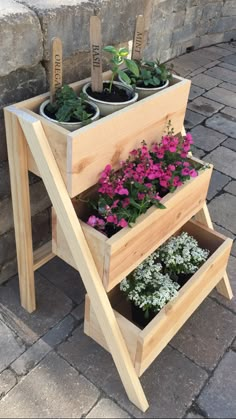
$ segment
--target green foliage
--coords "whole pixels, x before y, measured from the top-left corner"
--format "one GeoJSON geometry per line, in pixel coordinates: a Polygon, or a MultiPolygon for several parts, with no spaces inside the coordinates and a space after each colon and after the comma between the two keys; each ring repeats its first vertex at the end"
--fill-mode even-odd
{"type": "Polygon", "coordinates": [[[131,84],[138,87],[143,85],[148,88],[149,87],[157,87],[163,85],[166,81],[171,79],[172,75],[171,71],[173,70],[173,66],[168,67],[163,63],[161,64],[158,59],[155,61],[141,61],[137,63],[139,70],[139,75],[133,74],[130,76],[131,80],[131,84]]]}
{"type": "Polygon", "coordinates": [[[111,65],[112,77],[110,82],[109,91],[110,92],[111,92],[112,86],[115,76],[119,75],[122,80],[127,84],[131,84],[131,79],[127,73],[120,69],[120,66],[125,63],[126,67],[128,68],[130,73],[135,77],[139,77],[139,70],[138,66],[135,61],[132,60],[127,58],[129,51],[125,47],[117,49],[115,47],[111,46],[107,46],[103,48],[104,51],[109,53],[113,56],[112,57],[110,61],[111,65]]]}
{"type": "Polygon", "coordinates": [[[47,106],[47,110],[51,113],[55,114],[56,119],[60,122],[77,122],[75,121],[81,122],[85,125],[91,122],[90,118],[91,118],[92,114],[86,111],[87,106],[86,101],[86,97],[82,92],[79,97],[77,95],[69,85],[65,85],[56,91],[54,103],[47,106]]]}

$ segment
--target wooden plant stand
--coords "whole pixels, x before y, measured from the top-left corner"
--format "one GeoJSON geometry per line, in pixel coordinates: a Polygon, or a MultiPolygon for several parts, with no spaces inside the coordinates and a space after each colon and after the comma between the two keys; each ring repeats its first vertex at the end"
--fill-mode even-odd
{"type": "MultiPolygon", "coordinates": [[[[69,262],[79,271],[87,291],[89,302],[88,311],[85,316],[87,328],[91,328],[92,308],[96,309],[96,321],[99,331],[100,340],[111,353],[129,399],[144,412],[149,406],[138,377],[158,353],[151,354],[148,361],[139,358],[139,366],[135,363],[123,331],[121,323],[112,307],[106,291],[112,289],[127,274],[153,251],[159,245],[184,224],[193,216],[202,224],[212,229],[212,225],[205,201],[210,172],[205,171],[192,187],[191,183],[184,185],[180,193],[166,198],[168,210],[150,210],[133,229],[120,231],[118,240],[109,239],[107,243],[103,243],[103,254],[96,258],[96,249],[100,248],[100,241],[96,248],[96,240],[88,237],[83,224],[77,217],[71,198],[86,190],[97,182],[99,173],[109,161],[114,166],[118,165],[119,161],[127,157],[128,152],[145,140],[149,144],[161,136],[170,118],[177,133],[182,130],[190,86],[190,82],[175,76],[172,85],[168,88],[127,108],[71,133],[37,115],[39,105],[48,97],[48,93],[6,108],[5,116],[12,196],[17,253],[21,302],[22,306],[30,313],[36,309],[35,294],[34,271],[51,259],[56,253],[69,262]],[[53,206],[53,251],[50,243],[33,253],[28,175],[29,170],[42,178],[53,206]],[[132,250],[134,257],[119,270],[119,254],[123,259],[127,257],[126,248],[132,250]],[[146,237],[143,246],[139,248],[142,236],[146,237]],[[160,231],[157,227],[153,233],[154,223],[159,223],[160,231]],[[62,250],[63,239],[67,246],[62,250]],[[194,197],[194,185],[197,192],[194,197]],[[136,251],[132,248],[136,242],[136,251]],[[110,264],[106,265],[110,256],[110,264]]],[[[210,283],[201,280],[202,287],[199,291],[195,281],[190,293],[195,302],[188,309],[188,301],[182,293],[181,324],[173,327],[172,337],[215,285],[219,292],[228,299],[232,299],[232,292],[225,269],[232,241],[221,237],[222,245],[217,251],[217,258],[211,261],[207,271],[210,283]]],[[[157,339],[159,339],[158,352],[168,343],[169,336],[162,339],[159,318],[157,339]]],[[[84,80],[71,86],[78,92],[88,80],[84,80]]],[[[135,341],[130,345],[139,345],[140,339],[144,339],[142,333],[136,333],[135,341]]],[[[167,327],[172,327],[172,318],[167,319],[167,327]]],[[[107,79],[111,73],[105,73],[102,78],[107,79]]],[[[179,312],[180,302],[173,310],[179,312]]],[[[146,333],[148,339],[152,339],[152,335],[146,333]]],[[[134,335],[130,332],[129,338],[134,335]]]]}

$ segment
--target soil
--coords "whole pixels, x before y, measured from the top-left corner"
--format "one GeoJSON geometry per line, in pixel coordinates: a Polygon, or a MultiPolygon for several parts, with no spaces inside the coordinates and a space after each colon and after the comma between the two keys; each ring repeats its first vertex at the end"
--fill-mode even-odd
{"type": "Polygon", "coordinates": [[[149,317],[147,318],[144,317],[144,311],[138,307],[131,303],[132,321],[138,326],[142,329],[146,327],[148,324],[148,323],[158,314],[151,311],[149,313],[149,317]]]}
{"type": "MultiPolygon", "coordinates": [[[[55,113],[50,112],[47,108],[48,104],[44,109],[44,111],[45,115],[52,119],[56,120],[57,122],[57,119],[55,115],[55,113]]],[[[86,112],[93,115],[92,116],[96,115],[95,114],[95,111],[93,107],[88,104],[87,104],[85,108],[86,112]]],[[[71,123],[75,122],[76,123],[81,122],[81,121],[77,119],[72,117],[69,121],[67,121],[65,122],[71,123]]],[[[61,122],[63,122],[62,120],[61,122]]]]}
{"type": "Polygon", "coordinates": [[[125,89],[121,88],[116,85],[113,84],[112,87],[111,93],[108,91],[109,87],[109,83],[104,83],[103,86],[104,87],[102,92],[93,92],[90,86],[87,88],[87,92],[90,97],[106,102],[118,102],[116,103],[124,102],[128,101],[133,98],[134,94],[130,91],[126,91],[125,89]]]}

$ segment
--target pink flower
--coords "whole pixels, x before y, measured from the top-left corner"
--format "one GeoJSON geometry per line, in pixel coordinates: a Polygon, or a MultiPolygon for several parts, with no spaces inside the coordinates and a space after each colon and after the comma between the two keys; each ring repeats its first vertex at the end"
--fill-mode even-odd
{"type": "Polygon", "coordinates": [[[176,187],[179,185],[179,176],[175,176],[177,177],[174,177],[173,182],[173,186],[176,187]]]}
{"type": "Polygon", "coordinates": [[[161,159],[164,157],[164,150],[163,149],[159,149],[156,153],[158,158],[161,159]]]}
{"type": "Polygon", "coordinates": [[[172,152],[176,152],[176,145],[174,143],[170,143],[169,147],[169,151],[172,152]]]}
{"type": "Polygon", "coordinates": [[[126,199],[123,199],[122,203],[122,207],[125,208],[130,204],[130,199],[128,198],[124,198],[126,199]]]}
{"type": "Polygon", "coordinates": [[[167,188],[168,186],[168,182],[165,180],[160,180],[160,185],[163,187],[167,188]]]}
{"type": "Polygon", "coordinates": [[[190,170],[187,168],[185,168],[181,170],[181,174],[184,176],[188,176],[190,174],[190,170]]]}
{"type": "Polygon", "coordinates": [[[117,226],[124,228],[125,227],[129,224],[128,223],[123,217],[118,223],[117,226]]]}
{"type": "Polygon", "coordinates": [[[145,198],[145,194],[143,193],[138,193],[137,195],[139,200],[143,200],[145,198]]]}
{"type": "Polygon", "coordinates": [[[95,227],[97,224],[97,217],[93,215],[91,216],[90,216],[87,222],[87,224],[91,226],[91,227],[95,227]]]}
{"type": "Polygon", "coordinates": [[[188,152],[190,149],[190,145],[185,143],[183,146],[183,150],[186,152],[188,152]]]}
{"type": "Polygon", "coordinates": [[[185,139],[186,137],[186,140],[190,143],[188,144],[193,144],[193,139],[191,134],[189,133],[187,133],[185,139]]]}
{"type": "Polygon", "coordinates": [[[192,177],[197,177],[198,175],[197,171],[194,169],[193,169],[189,171],[189,175],[192,177]]]}
{"type": "Polygon", "coordinates": [[[186,152],[181,152],[181,155],[180,153],[181,158],[186,158],[188,153],[186,152]]]}
{"type": "Polygon", "coordinates": [[[117,218],[116,214],[114,215],[109,215],[107,218],[107,222],[111,223],[115,223],[113,224],[117,225],[117,218]]]}
{"type": "Polygon", "coordinates": [[[162,199],[161,198],[157,192],[153,197],[153,199],[158,200],[158,201],[162,199]]]}
{"type": "Polygon", "coordinates": [[[117,208],[119,201],[120,200],[115,200],[111,206],[111,208],[117,208]]]}
{"type": "Polygon", "coordinates": [[[129,195],[129,192],[127,188],[119,187],[121,188],[117,188],[117,190],[115,192],[120,195],[129,195]]]}
{"type": "Polygon", "coordinates": [[[189,167],[190,165],[190,163],[188,162],[184,162],[183,165],[185,167],[189,167]]]}
{"type": "Polygon", "coordinates": [[[169,164],[168,167],[169,170],[174,171],[175,171],[176,168],[175,165],[171,164],[169,164]]]}

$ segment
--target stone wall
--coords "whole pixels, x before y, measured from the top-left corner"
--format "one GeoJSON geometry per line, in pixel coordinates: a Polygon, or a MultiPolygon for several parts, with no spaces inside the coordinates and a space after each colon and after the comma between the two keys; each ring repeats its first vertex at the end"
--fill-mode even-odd
{"type": "MultiPolygon", "coordinates": [[[[236,5],[235,0],[86,0],[0,0],[0,284],[16,273],[15,248],[6,146],[3,115],[3,107],[41,93],[47,90],[50,39],[54,36],[62,37],[64,52],[64,82],[71,82],[89,75],[89,17],[96,11],[102,18],[103,44],[119,44],[128,42],[132,37],[136,14],[146,13],[146,25],[149,29],[145,51],[145,56],[151,58],[157,57],[164,61],[186,52],[188,48],[199,48],[236,38],[236,5]]],[[[32,208],[32,223],[35,248],[50,238],[50,202],[41,181],[36,176],[30,176],[30,184],[32,208]]]]}

